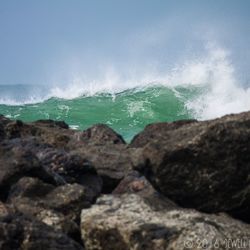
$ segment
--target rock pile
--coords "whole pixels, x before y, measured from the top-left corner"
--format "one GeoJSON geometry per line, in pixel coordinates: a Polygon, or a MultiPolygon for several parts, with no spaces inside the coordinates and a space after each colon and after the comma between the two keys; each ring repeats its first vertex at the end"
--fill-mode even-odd
{"type": "Polygon", "coordinates": [[[0,249],[8,250],[55,249],[119,250],[198,249],[250,249],[250,111],[236,115],[230,115],[210,121],[199,121],[191,120],[168,123],[158,123],[149,125],[128,144],[119,135],[106,125],[96,125],[84,131],[71,130],[65,122],[44,120],[28,123],[12,120],[0,115],[0,249]]]}

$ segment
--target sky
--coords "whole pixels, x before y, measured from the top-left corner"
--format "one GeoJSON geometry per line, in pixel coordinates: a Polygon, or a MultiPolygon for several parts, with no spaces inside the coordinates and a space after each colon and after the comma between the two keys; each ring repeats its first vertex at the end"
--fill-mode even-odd
{"type": "Polygon", "coordinates": [[[0,0],[0,84],[51,84],[55,82],[68,82],[77,74],[88,78],[102,77],[108,69],[114,69],[124,75],[134,73],[141,74],[156,68],[160,72],[172,67],[182,61],[199,57],[208,43],[214,43],[230,52],[230,58],[234,64],[239,77],[248,85],[250,77],[249,65],[250,61],[250,0],[123,0],[4,0],[0,0]]]}

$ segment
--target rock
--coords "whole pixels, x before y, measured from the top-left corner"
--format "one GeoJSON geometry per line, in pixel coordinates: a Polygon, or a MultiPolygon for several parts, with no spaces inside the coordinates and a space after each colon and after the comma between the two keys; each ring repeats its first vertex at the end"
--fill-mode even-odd
{"type": "Polygon", "coordinates": [[[69,129],[69,125],[63,121],[56,121],[49,119],[47,120],[38,120],[32,123],[33,124],[42,126],[46,126],[52,128],[50,127],[56,128],[56,127],[58,128],[69,129]]]}
{"type": "Polygon", "coordinates": [[[22,152],[26,151],[35,156],[39,161],[40,165],[52,174],[57,183],[61,185],[68,183],[78,183],[86,187],[92,188],[95,192],[95,196],[99,195],[102,189],[102,179],[98,176],[94,167],[85,159],[78,154],[72,154],[68,152],[63,149],[53,147],[52,145],[41,142],[39,138],[31,137],[26,138],[16,138],[8,141],[8,148],[13,148],[18,147],[22,152]]]}
{"type": "Polygon", "coordinates": [[[83,131],[80,135],[80,140],[86,143],[97,144],[102,144],[100,145],[107,144],[125,144],[125,142],[121,135],[117,134],[116,132],[106,125],[102,124],[97,124],[83,131]]]}
{"type": "Polygon", "coordinates": [[[8,208],[4,203],[0,201],[0,218],[9,216],[10,212],[8,208]]]}
{"type": "Polygon", "coordinates": [[[98,174],[102,179],[103,183],[103,187],[102,192],[107,193],[111,193],[116,187],[119,183],[135,166],[134,164],[137,164],[134,158],[136,149],[133,155],[130,148],[129,150],[126,145],[121,144],[115,145],[109,144],[111,145],[90,145],[87,147],[81,147],[74,151],[72,151],[72,154],[79,155],[88,161],[96,170],[98,174]]]}
{"type": "Polygon", "coordinates": [[[132,171],[123,179],[112,193],[112,194],[116,195],[129,194],[136,194],[144,198],[145,202],[149,203],[150,204],[156,209],[168,208],[169,209],[175,208],[178,206],[177,205],[156,191],[146,178],[136,171],[132,171]]]}
{"type": "Polygon", "coordinates": [[[222,118],[209,121],[185,123],[180,126],[173,123],[173,128],[168,124],[160,124],[157,131],[157,124],[147,128],[148,132],[143,132],[132,142],[131,146],[144,145],[143,149],[143,153],[146,164],[138,169],[146,175],[156,189],[178,204],[184,207],[196,208],[198,210],[212,213],[221,212],[227,212],[235,217],[245,221],[250,222],[250,118],[250,112],[235,115],[229,115],[222,118]],[[155,133],[159,133],[156,137],[144,138],[142,137],[155,133]],[[148,142],[140,145],[140,141],[148,142]]]}
{"type": "Polygon", "coordinates": [[[29,151],[24,149],[19,145],[14,145],[4,142],[0,143],[0,188],[1,190],[0,199],[3,200],[5,199],[11,186],[24,176],[28,176],[37,177],[44,181],[48,183],[56,184],[56,181],[52,173],[42,166],[36,156],[29,151]]]}
{"type": "Polygon", "coordinates": [[[145,146],[148,142],[150,142],[155,139],[160,140],[162,139],[162,135],[167,136],[172,131],[178,129],[183,126],[193,123],[197,123],[197,120],[179,120],[181,121],[169,122],[164,122],[151,124],[147,125],[143,131],[135,136],[132,140],[130,144],[131,147],[141,147],[145,146]]]}
{"type": "Polygon", "coordinates": [[[37,178],[23,177],[11,188],[7,201],[7,203],[12,205],[17,213],[27,216],[32,216],[48,225],[53,226],[54,229],[59,230],[77,240],[79,240],[80,233],[78,225],[80,220],[80,213],[83,208],[89,207],[94,201],[94,196],[92,190],[85,188],[78,184],[68,184],[56,187],[52,185],[43,182],[37,178]]]}
{"type": "Polygon", "coordinates": [[[21,207],[22,213],[26,208],[36,210],[36,207],[41,207],[47,209],[52,209],[70,217],[71,219],[75,220],[80,213],[81,209],[85,208],[90,207],[94,200],[94,196],[92,190],[84,187],[78,184],[66,184],[58,187],[45,183],[40,180],[36,178],[26,177],[22,177],[16,184],[12,186],[11,190],[10,190],[7,202],[13,204],[17,208],[21,207]]]}
{"type": "Polygon", "coordinates": [[[52,227],[48,226],[43,223],[36,221],[26,217],[16,215],[12,215],[12,216],[5,219],[0,217],[0,249],[9,250],[20,250],[18,249],[27,250],[45,249],[58,250],[79,250],[84,248],[64,234],[54,230],[52,227]]]}
{"type": "Polygon", "coordinates": [[[0,124],[3,128],[6,136],[4,137],[7,139],[21,138],[36,137],[40,142],[50,144],[57,147],[66,147],[76,131],[69,130],[67,124],[61,121],[44,120],[40,120],[32,123],[24,123],[18,120],[14,121],[1,119],[0,124]]]}
{"type": "Polygon", "coordinates": [[[195,250],[202,249],[234,249],[238,249],[239,243],[234,247],[230,242],[236,242],[240,240],[246,244],[246,249],[249,249],[250,226],[233,219],[223,214],[219,215],[211,215],[205,214],[189,209],[174,208],[170,209],[168,207],[159,209],[155,209],[154,205],[146,202],[144,198],[134,194],[124,194],[120,196],[106,195],[98,199],[97,204],[92,206],[90,209],[82,210],[81,221],[81,227],[82,237],[84,240],[86,249],[91,250],[109,250],[114,249],[127,250],[131,249],[146,250],[172,249],[179,250],[184,250],[191,249],[195,250]]]}
{"type": "Polygon", "coordinates": [[[60,176],[68,183],[78,183],[86,187],[92,188],[95,192],[95,196],[98,196],[101,192],[103,183],[101,178],[98,174],[92,163],[87,160],[85,156],[78,153],[69,153],[64,150],[60,149],[54,149],[48,148],[45,150],[41,150],[37,155],[40,160],[41,160],[42,164],[60,176]]]}

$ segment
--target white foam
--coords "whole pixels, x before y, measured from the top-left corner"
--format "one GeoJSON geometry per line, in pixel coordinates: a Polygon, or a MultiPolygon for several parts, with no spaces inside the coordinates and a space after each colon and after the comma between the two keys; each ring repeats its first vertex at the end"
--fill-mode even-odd
{"type": "MultiPolygon", "coordinates": [[[[173,69],[163,74],[156,71],[150,73],[148,70],[139,76],[131,74],[129,77],[122,77],[115,68],[110,67],[103,76],[98,79],[88,81],[78,76],[74,78],[70,84],[63,85],[56,84],[48,90],[48,94],[42,97],[38,96],[29,96],[21,102],[16,101],[9,98],[0,97],[0,104],[13,105],[21,105],[41,102],[52,97],[67,99],[73,99],[82,96],[92,96],[101,93],[108,93],[112,94],[115,101],[115,94],[130,89],[140,90],[155,85],[162,85],[173,89],[178,86],[202,86],[206,91],[190,100],[186,100],[186,108],[193,113],[194,117],[200,119],[208,119],[218,117],[230,113],[235,113],[248,110],[250,109],[250,88],[245,88],[241,86],[236,78],[236,74],[233,65],[230,61],[230,56],[229,52],[213,44],[209,44],[206,48],[206,52],[201,57],[191,60],[187,60],[180,65],[175,66],[173,69]]],[[[181,98],[180,93],[176,91],[176,97],[181,98]]],[[[131,108],[131,116],[137,111],[131,108]]]]}

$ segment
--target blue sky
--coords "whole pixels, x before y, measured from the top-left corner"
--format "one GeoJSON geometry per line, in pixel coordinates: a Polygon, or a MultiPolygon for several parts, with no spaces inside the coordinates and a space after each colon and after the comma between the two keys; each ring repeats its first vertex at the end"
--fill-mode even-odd
{"type": "Polygon", "coordinates": [[[120,69],[125,75],[128,68],[140,71],[149,68],[152,63],[162,70],[189,56],[193,56],[202,53],[204,44],[208,41],[216,42],[230,51],[232,60],[239,72],[245,79],[249,79],[250,37],[250,1],[246,0],[171,0],[53,0],[0,0],[0,84],[48,84],[55,80],[68,81],[73,74],[84,73],[91,77],[110,65],[120,69]]]}

